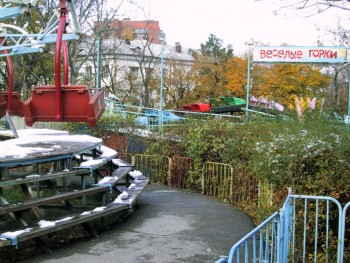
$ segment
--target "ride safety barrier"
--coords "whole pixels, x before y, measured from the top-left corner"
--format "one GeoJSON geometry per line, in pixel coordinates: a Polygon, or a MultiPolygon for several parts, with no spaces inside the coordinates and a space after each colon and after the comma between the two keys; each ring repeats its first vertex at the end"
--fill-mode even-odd
{"type": "Polygon", "coordinates": [[[149,178],[152,183],[168,184],[169,183],[171,163],[171,159],[167,156],[147,155],[137,154],[133,156],[133,164],[135,169],[141,171],[145,176],[149,178]]]}
{"type": "Polygon", "coordinates": [[[243,171],[243,172],[236,174],[235,175],[232,180],[233,180],[234,191],[232,193],[232,198],[231,198],[233,203],[239,203],[245,206],[249,204],[251,202],[258,199],[258,197],[262,194],[260,193],[265,193],[267,192],[263,191],[260,190],[261,184],[257,178],[247,172],[243,171]]]}
{"type": "Polygon", "coordinates": [[[231,248],[228,257],[223,257],[217,261],[217,263],[238,262],[333,262],[339,263],[348,262],[350,249],[349,242],[349,224],[350,220],[348,210],[350,202],[342,208],[341,204],[335,198],[323,196],[310,196],[289,194],[282,208],[267,219],[244,237],[231,248]]]}
{"type": "Polygon", "coordinates": [[[189,174],[190,171],[193,167],[193,163],[192,159],[187,157],[176,156],[172,158],[171,177],[170,182],[171,186],[176,187],[182,189],[186,189],[187,181],[189,174]]]}
{"type": "Polygon", "coordinates": [[[202,183],[201,181],[202,187],[202,193],[209,196],[212,196],[221,200],[227,201],[231,200],[233,187],[232,188],[233,169],[231,165],[227,164],[212,162],[206,162],[203,166],[202,183]]]}
{"type": "Polygon", "coordinates": [[[200,174],[192,173],[194,170],[193,160],[191,158],[182,156],[175,156],[172,158],[166,156],[148,155],[138,154],[132,155],[128,153],[124,153],[122,158],[126,158],[126,155],[135,168],[140,171],[154,183],[167,184],[171,186],[183,189],[200,190],[203,194],[217,198],[223,201],[234,203],[242,206],[253,202],[264,208],[269,208],[273,205],[271,201],[274,193],[272,186],[266,182],[262,182],[252,176],[245,176],[241,178],[233,174],[233,166],[228,164],[212,162],[206,162],[200,168],[200,174]],[[196,176],[196,178],[191,177],[196,176]]]}

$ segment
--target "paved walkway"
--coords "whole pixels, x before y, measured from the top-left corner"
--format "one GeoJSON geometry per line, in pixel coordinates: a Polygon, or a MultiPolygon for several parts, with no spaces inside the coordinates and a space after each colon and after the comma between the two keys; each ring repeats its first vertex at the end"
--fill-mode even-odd
{"type": "Polygon", "coordinates": [[[54,251],[53,255],[44,254],[31,258],[25,262],[48,263],[82,263],[142,263],[201,262],[199,263],[214,262],[222,255],[227,255],[232,245],[253,228],[253,224],[248,216],[231,205],[219,202],[214,199],[195,193],[191,193],[167,187],[155,185],[149,185],[138,200],[139,208],[123,222],[117,225],[112,229],[100,235],[99,239],[94,239],[70,245],[54,251]]]}

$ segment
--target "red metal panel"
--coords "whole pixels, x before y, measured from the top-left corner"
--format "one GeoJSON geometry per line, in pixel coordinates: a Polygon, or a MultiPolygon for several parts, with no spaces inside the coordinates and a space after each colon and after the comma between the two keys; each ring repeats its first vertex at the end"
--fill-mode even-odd
{"type": "Polygon", "coordinates": [[[33,88],[32,95],[24,104],[25,121],[28,126],[32,126],[36,122],[87,122],[91,128],[92,127],[96,126],[99,118],[102,116],[105,105],[103,91],[93,89],[89,89],[86,85],[65,85],[61,86],[61,93],[62,103],[61,107],[62,111],[62,118],[57,119],[56,110],[56,105],[57,101],[56,94],[56,88],[53,84],[48,86],[40,86],[33,88]],[[96,94],[92,94],[94,90],[96,94]]]}
{"type": "Polygon", "coordinates": [[[195,103],[191,104],[184,105],[181,107],[185,110],[196,112],[209,112],[210,110],[210,105],[206,103],[195,103]]]}
{"type": "Polygon", "coordinates": [[[1,119],[4,115],[5,117],[7,105],[5,100],[1,92],[0,93],[0,117],[1,119]]]}
{"type": "Polygon", "coordinates": [[[127,140],[126,136],[120,135],[116,132],[111,131],[107,131],[102,135],[103,143],[104,145],[117,151],[118,153],[119,158],[121,158],[119,155],[119,153],[126,153],[127,149],[127,140]]]}
{"type": "Polygon", "coordinates": [[[198,103],[198,106],[200,110],[200,112],[209,112],[210,110],[210,105],[206,103],[198,103]]]}
{"type": "MultiPolygon", "coordinates": [[[[23,103],[21,100],[21,97],[19,93],[17,92],[12,92],[11,95],[11,99],[10,97],[11,104],[6,106],[9,106],[8,109],[7,108],[9,114],[13,116],[23,117],[24,116],[23,103]]],[[[6,101],[8,101],[9,92],[5,91],[3,91],[3,96],[6,101]]]]}

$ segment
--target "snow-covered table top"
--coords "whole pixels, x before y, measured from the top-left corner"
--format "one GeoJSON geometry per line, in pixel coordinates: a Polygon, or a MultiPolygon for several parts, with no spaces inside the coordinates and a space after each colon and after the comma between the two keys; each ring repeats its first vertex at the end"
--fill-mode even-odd
{"type": "Polygon", "coordinates": [[[6,166],[10,163],[14,163],[18,164],[22,162],[39,162],[44,160],[42,159],[58,159],[64,156],[73,156],[98,147],[102,145],[102,140],[98,138],[87,135],[70,135],[66,132],[62,131],[38,130],[40,129],[31,130],[29,129],[24,132],[19,131],[19,138],[2,141],[0,143],[0,166],[6,166]]]}

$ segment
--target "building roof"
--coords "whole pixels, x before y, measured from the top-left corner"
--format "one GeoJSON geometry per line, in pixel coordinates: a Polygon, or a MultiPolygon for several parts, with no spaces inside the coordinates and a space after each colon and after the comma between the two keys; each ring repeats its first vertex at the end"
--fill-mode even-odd
{"type": "MultiPolygon", "coordinates": [[[[128,41],[117,39],[104,39],[101,45],[102,53],[104,55],[127,56],[137,56],[139,52],[139,54],[143,54],[147,57],[161,57],[161,52],[162,44],[157,44],[149,43],[145,40],[138,40],[128,41]]],[[[174,60],[188,62],[193,62],[194,60],[193,56],[190,53],[190,49],[181,47],[182,46],[178,43],[174,46],[164,44],[163,56],[165,60],[174,60]]],[[[93,44],[93,39],[89,39],[80,46],[80,55],[88,55],[90,51],[93,44]]]]}

